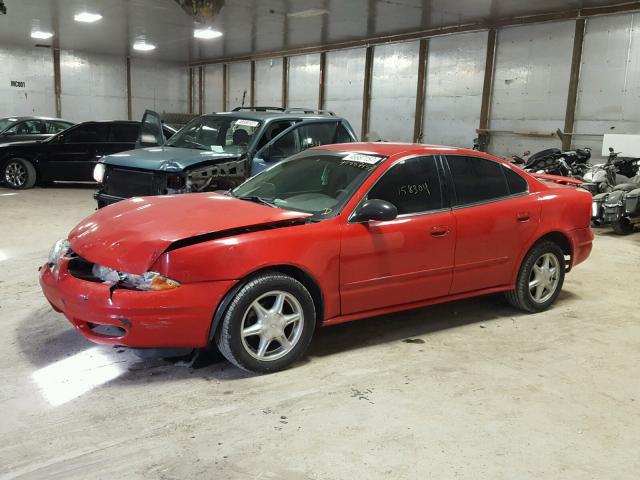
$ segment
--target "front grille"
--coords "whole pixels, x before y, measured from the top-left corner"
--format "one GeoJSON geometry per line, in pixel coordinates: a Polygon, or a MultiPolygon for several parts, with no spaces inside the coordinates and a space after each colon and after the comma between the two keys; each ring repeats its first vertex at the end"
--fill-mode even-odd
{"type": "Polygon", "coordinates": [[[127,169],[114,168],[107,170],[103,185],[103,193],[123,198],[128,198],[136,196],[155,195],[160,193],[159,188],[159,175],[152,172],[139,171],[127,169]]]}

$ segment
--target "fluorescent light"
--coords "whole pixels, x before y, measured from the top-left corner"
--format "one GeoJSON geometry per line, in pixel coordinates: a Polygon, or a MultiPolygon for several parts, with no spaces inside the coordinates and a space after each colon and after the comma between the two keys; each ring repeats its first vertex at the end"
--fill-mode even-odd
{"type": "Polygon", "coordinates": [[[53,33],[37,30],[31,32],[31,38],[38,39],[48,39],[52,37],[53,37],[53,33]]]}
{"type": "Polygon", "coordinates": [[[300,18],[307,18],[327,14],[330,12],[325,9],[313,8],[300,11],[291,13],[287,13],[287,17],[300,18]]]}
{"type": "Polygon", "coordinates": [[[155,45],[147,43],[144,41],[139,41],[135,43],[134,42],[133,49],[141,51],[150,51],[155,49],[156,47],[155,45]]]}
{"type": "Polygon", "coordinates": [[[74,20],[78,22],[93,23],[102,19],[102,15],[100,14],[93,13],[87,12],[82,12],[80,13],[79,13],[74,16],[74,20]]]}
{"type": "Polygon", "coordinates": [[[195,38],[204,39],[212,39],[220,37],[223,35],[222,32],[208,28],[204,29],[195,29],[194,32],[194,36],[195,38]]]}

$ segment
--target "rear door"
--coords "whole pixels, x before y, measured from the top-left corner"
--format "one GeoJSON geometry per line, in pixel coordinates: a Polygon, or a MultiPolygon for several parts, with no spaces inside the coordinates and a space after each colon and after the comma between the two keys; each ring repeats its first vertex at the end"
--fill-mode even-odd
{"type": "Polygon", "coordinates": [[[299,122],[285,130],[259,150],[253,157],[251,169],[251,176],[256,174],[272,165],[306,149],[317,146],[337,143],[352,142],[356,140],[352,134],[346,130],[339,119],[315,119],[299,122]]]}
{"type": "Polygon", "coordinates": [[[450,173],[451,189],[453,193],[453,214],[455,218],[457,234],[453,280],[450,294],[455,294],[505,285],[509,283],[521,257],[523,247],[537,231],[540,219],[540,208],[528,193],[528,185],[525,179],[517,173],[517,169],[511,169],[505,165],[485,158],[468,155],[448,155],[446,159],[450,173]]]}
{"type": "Polygon", "coordinates": [[[146,110],[142,118],[141,126],[137,140],[135,144],[135,148],[143,148],[161,145],[164,144],[165,140],[160,116],[155,112],[150,110],[146,110]]]}
{"type": "Polygon", "coordinates": [[[97,145],[107,142],[109,131],[108,123],[86,122],[67,130],[43,145],[42,153],[39,158],[40,167],[46,179],[51,180],[82,181],[92,181],[93,169],[97,160],[97,145]]]}
{"type": "Polygon", "coordinates": [[[139,135],[140,125],[136,122],[114,122],[109,125],[109,134],[106,142],[97,144],[97,151],[96,160],[108,155],[128,150],[134,149],[139,135]]]}

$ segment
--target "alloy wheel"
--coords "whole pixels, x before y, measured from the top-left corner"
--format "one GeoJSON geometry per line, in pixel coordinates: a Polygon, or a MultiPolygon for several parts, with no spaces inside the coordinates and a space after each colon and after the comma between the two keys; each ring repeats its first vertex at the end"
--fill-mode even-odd
{"type": "Polygon", "coordinates": [[[554,294],[559,284],[560,272],[560,266],[557,256],[551,253],[545,253],[537,259],[532,268],[529,280],[529,290],[532,300],[541,304],[547,302],[554,294]]]}
{"type": "Polygon", "coordinates": [[[5,181],[11,186],[17,188],[22,187],[26,183],[27,179],[27,171],[24,166],[20,163],[15,161],[8,164],[5,169],[5,181]]]}
{"type": "Polygon", "coordinates": [[[300,338],[303,330],[304,320],[304,313],[300,303],[292,294],[282,291],[271,291],[262,295],[250,304],[244,314],[241,326],[241,338],[243,347],[254,358],[261,361],[272,361],[283,357],[293,350],[300,338]]]}

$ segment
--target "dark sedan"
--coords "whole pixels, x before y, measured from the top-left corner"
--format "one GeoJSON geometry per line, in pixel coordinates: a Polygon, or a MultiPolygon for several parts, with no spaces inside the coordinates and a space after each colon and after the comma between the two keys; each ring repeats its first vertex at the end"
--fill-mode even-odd
{"type": "MultiPolygon", "coordinates": [[[[131,121],[92,121],[78,124],[43,141],[31,141],[0,144],[0,165],[1,179],[9,188],[24,189],[33,187],[36,183],[43,184],[55,181],[93,181],[93,170],[97,162],[104,156],[136,148],[141,122],[131,121]]],[[[163,124],[163,132],[166,138],[171,137],[176,130],[163,124]]]]}
{"type": "Polygon", "coordinates": [[[53,118],[26,116],[14,117],[0,118],[0,143],[4,143],[28,140],[44,140],[74,125],[74,123],[65,120],[53,118]]]}

